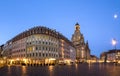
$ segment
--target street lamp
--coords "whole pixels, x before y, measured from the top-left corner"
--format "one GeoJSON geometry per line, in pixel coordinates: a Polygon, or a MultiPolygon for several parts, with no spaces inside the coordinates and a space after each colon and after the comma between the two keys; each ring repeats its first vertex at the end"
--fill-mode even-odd
{"type": "Polygon", "coordinates": [[[115,58],[117,64],[117,53],[116,46],[117,42],[115,38],[113,39],[112,40],[112,45],[115,46],[115,58]]]}
{"type": "Polygon", "coordinates": [[[116,50],[116,46],[117,42],[116,39],[112,39],[112,45],[115,46],[115,50],[116,50]]]}

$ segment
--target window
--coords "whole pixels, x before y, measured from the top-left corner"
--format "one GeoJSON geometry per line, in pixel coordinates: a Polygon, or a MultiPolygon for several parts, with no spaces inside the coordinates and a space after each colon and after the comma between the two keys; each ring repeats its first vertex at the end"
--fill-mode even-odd
{"type": "Polygon", "coordinates": [[[39,44],[41,44],[41,41],[39,41],[39,44]]]}
{"type": "Polygon", "coordinates": [[[47,41],[46,44],[47,46],[47,41]]]}
{"type": "Polygon", "coordinates": [[[38,55],[36,52],[36,57],[38,55]]]}
{"type": "Polygon", "coordinates": [[[44,58],[44,54],[43,52],[43,56],[44,58]]]}
{"type": "Polygon", "coordinates": [[[38,47],[36,47],[36,50],[38,50],[38,47]]]}
{"type": "Polygon", "coordinates": [[[43,43],[44,45],[44,42],[43,43]]]}
{"type": "Polygon", "coordinates": [[[39,56],[41,56],[41,53],[39,53],[39,56]]]}
{"type": "Polygon", "coordinates": [[[51,57],[51,53],[49,53],[50,58],[51,57]]]}
{"type": "Polygon", "coordinates": [[[33,56],[34,58],[34,54],[33,52],[33,56]]]}
{"type": "Polygon", "coordinates": [[[30,56],[31,58],[31,54],[30,52],[30,56]]]}
{"type": "Polygon", "coordinates": [[[39,47],[39,50],[41,50],[41,47],[39,47]]]}
{"type": "Polygon", "coordinates": [[[46,54],[46,58],[48,55],[49,54],[46,54]]]}

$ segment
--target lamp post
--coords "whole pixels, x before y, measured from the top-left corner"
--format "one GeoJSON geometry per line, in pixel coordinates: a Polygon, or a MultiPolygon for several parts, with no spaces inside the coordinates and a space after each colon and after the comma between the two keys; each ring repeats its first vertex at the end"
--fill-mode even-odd
{"type": "Polygon", "coordinates": [[[115,50],[116,50],[116,46],[117,42],[115,38],[113,39],[112,40],[112,45],[115,46],[115,50]]]}
{"type": "Polygon", "coordinates": [[[112,39],[112,44],[115,48],[115,61],[117,64],[117,52],[116,47],[117,41],[114,37],[114,39],[112,39]]]}

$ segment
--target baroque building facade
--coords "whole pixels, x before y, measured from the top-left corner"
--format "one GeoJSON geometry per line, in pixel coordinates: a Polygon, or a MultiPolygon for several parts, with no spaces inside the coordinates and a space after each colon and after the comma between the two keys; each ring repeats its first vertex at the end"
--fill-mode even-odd
{"type": "Polygon", "coordinates": [[[66,63],[75,62],[76,56],[76,52],[74,46],[71,41],[70,41],[64,36],[60,33],[56,31],[46,27],[41,26],[37,26],[37,27],[32,28],[21,33],[16,36],[10,40],[5,43],[7,44],[5,44],[3,49],[4,53],[4,55],[3,56],[7,58],[7,62],[10,64],[26,63],[27,64],[52,64],[62,62],[66,63]]]}
{"type": "Polygon", "coordinates": [[[73,36],[72,34],[72,39],[71,39],[74,46],[75,46],[76,52],[76,58],[77,62],[88,62],[86,61],[90,59],[90,51],[88,41],[85,43],[83,34],[80,32],[80,26],[77,22],[75,25],[75,30],[73,36]]]}

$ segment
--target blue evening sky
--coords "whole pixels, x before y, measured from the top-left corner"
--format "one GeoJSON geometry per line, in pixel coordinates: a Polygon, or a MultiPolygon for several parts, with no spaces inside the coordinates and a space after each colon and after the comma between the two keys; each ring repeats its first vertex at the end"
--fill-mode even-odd
{"type": "Polygon", "coordinates": [[[99,58],[100,53],[114,48],[111,43],[112,38],[116,38],[117,42],[117,48],[120,49],[120,4],[120,0],[1,0],[0,3],[0,44],[4,44],[4,43],[12,38],[18,34],[26,30],[35,26],[39,26],[40,25],[48,27],[54,29],[59,32],[61,33],[69,39],[71,40],[72,35],[74,32],[74,26],[76,23],[77,22],[79,23],[81,28],[80,30],[84,35],[85,41],[87,41],[88,39],[90,50],[91,48],[91,54],[97,55],[99,58]],[[114,15],[115,13],[118,16],[115,20],[114,15]]]}

